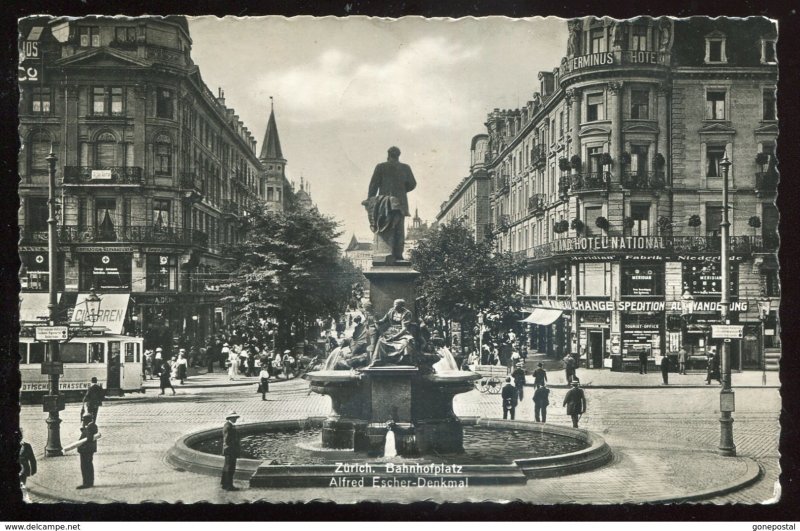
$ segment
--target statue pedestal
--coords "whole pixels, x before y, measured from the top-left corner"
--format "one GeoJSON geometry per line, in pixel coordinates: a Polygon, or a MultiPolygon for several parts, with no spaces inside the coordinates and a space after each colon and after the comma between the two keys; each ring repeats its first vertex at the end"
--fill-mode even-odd
{"type": "Polygon", "coordinates": [[[393,307],[394,299],[405,299],[407,308],[417,317],[415,304],[416,296],[415,283],[419,273],[412,268],[409,263],[401,263],[393,265],[375,265],[368,271],[363,273],[370,283],[370,301],[372,305],[374,314],[378,317],[382,317],[393,307]]]}

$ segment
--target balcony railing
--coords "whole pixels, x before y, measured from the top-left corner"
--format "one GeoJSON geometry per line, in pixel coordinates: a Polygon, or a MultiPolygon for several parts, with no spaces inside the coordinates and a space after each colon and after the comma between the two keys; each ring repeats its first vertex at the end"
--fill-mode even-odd
{"type": "Polygon", "coordinates": [[[222,205],[222,212],[227,215],[232,216],[241,216],[242,212],[242,209],[238,203],[228,200],[223,200],[222,205]]]}
{"type": "Polygon", "coordinates": [[[180,178],[180,185],[182,189],[191,190],[196,191],[201,194],[203,193],[203,184],[201,179],[193,172],[182,172],[180,178]]]}
{"type": "Polygon", "coordinates": [[[757,172],[755,175],[756,179],[756,183],[755,187],[756,193],[760,195],[763,194],[775,193],[777,191],[778,183],[778,174],[774,171],[769,171],[765,172],[757,172]]]}
{"type": "Polygon", "coordinates": [[[496,194],[499,195],[506,193],[508,193],[509,189],[509,176],[503,176],[498,179],[497,184],[497,188],[495,191],[496,194]]]}
{"type": "Polygon", "coordinates": [[[603,172],[595,172],[575,174],[571,176],[570,183],[570,189],[573,193],[597,191],[607,191],[610,181],[610,173],[602,171],[603,172]]]}
{"type": "Polygon", "coordinates": [[[535,194],[529,197],[528,206],[528,212],[532,214],[538,214],[544,211],[546,204],[545,194],[535,194]]]}
{"type": "Polygon", "coordinates": [[[33,230],[27,227],[20,227],[20,244],[46,244],[48,241],[48,229],[40,230],[33,230]]]}
{"type": "Polygon", "coordinates": [[[532,153],[532,163],[534,167],[540,167],[546,164],[547,156],[546,151],[544,145],[539,144],[534,146],[532,153]]]}
{"type": "Polygon", "coordinates": [[[97,185],[144,185],[143,171],[141,167],[129,166],[131,167],[101,167],[79,166],[64,166],[63,180],[64,184],[97,185]]]}
{"type": "Polygon", "coordinates": [[[208,243],[208,235],[204,232],[192,229],[152,226],[138,226],[116,227],[109,229],[93,228],[89,227],[83,228],[76,226],[63,226],[58,228],[59,242],[67,244],[94,243],[131,243],[193,245],[206,247],[208,243]]]}
{"type": "Polygon", "coordinates": [[[657,191],[663,189],[666,184],[664,173],[659,171],[627,171],[623,174],[622,187],[631,190],[638,190],[657,191]]]}

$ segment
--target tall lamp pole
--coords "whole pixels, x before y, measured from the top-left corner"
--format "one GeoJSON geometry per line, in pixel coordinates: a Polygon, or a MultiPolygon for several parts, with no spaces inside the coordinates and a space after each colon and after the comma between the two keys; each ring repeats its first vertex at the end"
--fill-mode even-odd
{"type": "MultiPolygon", "coordinates": [[[[732,413],[735,409],[734,402],[734,393],[731,387],[731,371],[730,344],[729,340],[724,340],[722,344],[722,387],[720,393],[720,441],[718,449],[719,454],[725,456],[736,456],[736,448],[733,438],[733,422],[732,413]]],[[[723,179],[722,197],[721,248],[721,324],[729,324],[730,292],[729,236],[730,228],[728,212],[729,208],[729,172],[731,164],[726,152],[720,164],[722,169],[723,179]]]]}
{"type": "MultiPolygon", "coordinates": [[[[48,343],[46,362],[42,368],[44,373],[48,373],[49,389],[48,393],[43,400],[43,410],[48,413],[47,424],[47,439],[45,451],[46,457],[63,455],[60,437],[60,424],[59,411],[64,409],[63,398],[59,395],[60,359],[59,342],[51,339],[48,343]]],[[[58,319],[57,310],[56,276],[57,266],[57,230],[55,188],[56,184],[55,178],[57,158],[52,149],[46,159],[49,165],[48,212],[48,219],[49,297],[48,309],[49,313],[49,326],[55,326],[58,319]]]]}

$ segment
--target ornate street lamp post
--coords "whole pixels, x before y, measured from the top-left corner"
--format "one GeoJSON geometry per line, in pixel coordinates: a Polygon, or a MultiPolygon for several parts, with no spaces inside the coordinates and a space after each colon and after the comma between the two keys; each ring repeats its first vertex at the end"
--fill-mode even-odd
{"type": "Polygon", "coordinates": [[[765,330],[766,320],[768,319],[771,306],[771,302],[763,290],[758,301],[759,312],[759,316],[761,327],[760,342],[762,374],[762,386],[766,386],[766,366],[765,343],[765,330]]]}
{"type": "MultiPolygon", "coordinates": [[[[46,457],[59,456],[63,454],[60,438],[60,423],[59,412],[65,408],[63,397],[59,393],[59,379],[64,367],[60,363],[60,355],[59,342],[55,340],[49,340],[47,348],[46,362],[42,367],[42,372],[48,374],[48,393],[43,399],[43,410],[48,413],[47,424],[47,439],[45,451],[46,457]]],[[[58,319],[56,284],[57,270],[57,229],[55,187],[56,183],[55,179],[57,158],[52,149],[46,159],[49,166],[48,211],[48,220],[49,292],[49,326],[55,326],[58,319]]]]}
{"type": "MultiPolygon", "coordinates": [[[[735,409],[734,403],[734,393],[731,387],[731,371],[730,344],[729,340],[724,340],[722,344],[722,387],[720,393],[720,441],[718,449],[719,454],[725,456],[736,456],[736,449],[733,438],[733,422],[732,413],[735,409]]],[[[726,152],[720,164],[723,176],[722,200],[721,245],[721,324],[729,324],[730,292],[729,233],[730,225],[728,212],[729,208],[729,172],[731,164],[726,152]]]]}

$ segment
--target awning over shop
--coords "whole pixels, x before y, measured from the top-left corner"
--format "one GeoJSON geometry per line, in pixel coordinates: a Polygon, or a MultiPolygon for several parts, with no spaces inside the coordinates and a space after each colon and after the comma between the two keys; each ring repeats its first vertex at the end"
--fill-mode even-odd
{"type": "Polygon", "coordinates": [[[110,334],[122,334],[122,330],[130,296],[130,293],[108,294],[99,294],[101,301],[99,311],[99,317],[97,321],[93,323],[87,319],[87,310],[85,301],[89,293],[79,293],[76,301],[71,320],[74,322],[82,322],[85,327],[105,328],[110,334]]]}
{"type": "MultiPolygon", "coordinates": [[[[20,305],[19,309],[20,313],[20,322],[44,322],[49,316],[49,311],[48,307],[49,301],[49,293],[43,292],[31,293],[27,292],[23,292],[19,294],[20,300],[20,305]]],[[[59,293],[57,296],[60,301],[61,294],[59,293]]]]}
{"type": "Polygon", "coordinates": [[[541,325],[550,325],[558,319],[562,315],[562,310],[541,308],[535,308],[528,317],[520,322],[531,323],[541,325]]]}

